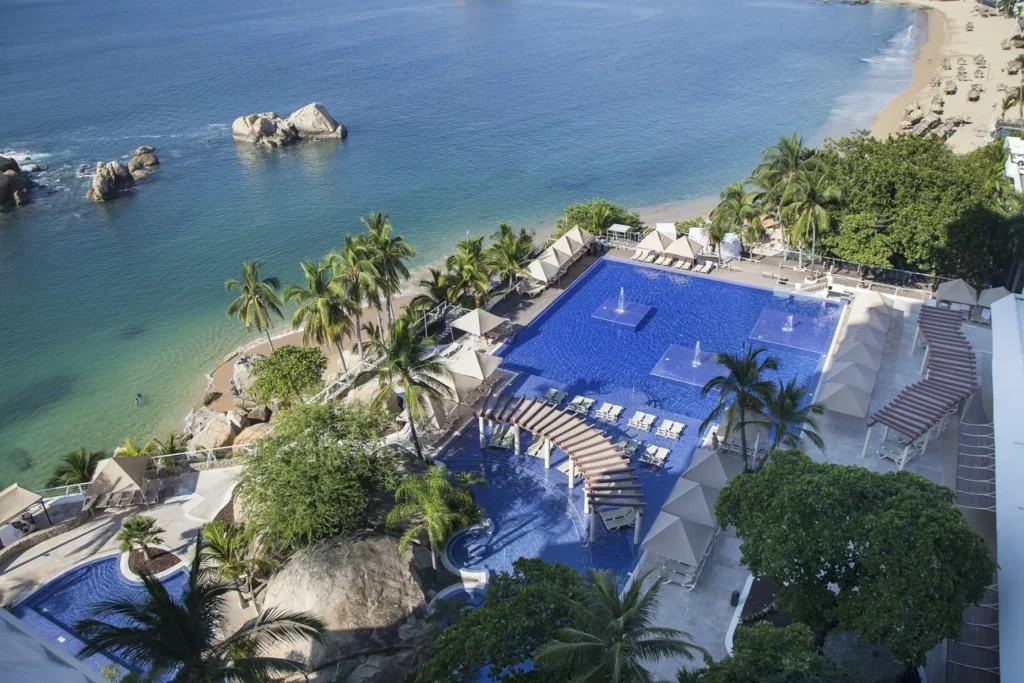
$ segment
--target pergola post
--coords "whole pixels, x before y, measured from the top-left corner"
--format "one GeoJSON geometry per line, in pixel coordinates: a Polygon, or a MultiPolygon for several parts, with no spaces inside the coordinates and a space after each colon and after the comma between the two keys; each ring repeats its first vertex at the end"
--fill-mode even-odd
{"type": "Polygon", "coordinates": [[[972,392],[966,399],[964,403],[964,407],[961,416],[961,420],[966,419],[966,414],[971,404],[974,395],[972,392]]]}
{"type": "Polygon", "coordinates": [[[928,358],[929,351],[930,349],[926,347],[919,372],[920,375],[923,375],[925,370],[928,358]]]}
{"type": "Polygon", "coordinates": [[[886,441],[888,437],[890,429],[888,425],[885,425],[883,429],[882,438],[883,445],[886,441]]]}
{"type": "Polygon", "coordinates": [[[584,498],[584,514],[591,514],[591,505],[589,499],[589,493],[585,491],[584,498]]]}
{"type": "Polygon", "coordinates": [[[640,535],[641,535],[642,520],[643,514],[642,508],[634,508],[636,509],[634,533],[634,540],[633,538],[634,545],[639,545],[641,541],[640,535]]]}
{"type": "Polygon", "coordinates": [[[938,430],[938,424],[927,431],[924,436],[920,453],[921,453],[922,458],[925,454],[929,443],[929,440],[933,432],[938,430]]]}
{"type": "Polygon", "coordinates": [[[590,528],[589,539],[592,544],[596,541],[596,534],[597,530],[596,525],[596,514],[590,514],[590,528]]]}
{"type": "Polygon", "coordinates": [[[569,479],[568,486],[569,489],[574,489],[575,475],[575,469],[574,462],[571,456],[569,456],[569,462],[568,475],[569,479]]]}
{"type": "Polygon", "coordinates": [[[514,441],[514,452],[516,456],[521,456],[521,444],[520,431],[518,426],[514,425],[512,426],[514,441]]]}
{"type": "Polygon", "coordinates": [[[478,417],[479,437],[479,444],[482,451],[486,446],[486,428],[485,421],[482,415],[478,417]]]}
{"type": "Polygon", "coordinates": [[[549,470],[551,467],[551,463],[552,445],[550,440],[543,436],[544,440],[544,446],[543,444],[544,454],[545,470],[549,470]]]}
{"type": "Polygon", "coordinates": [[[912,446],[912,443],[908,443],[905,447],[902,454],[899,465],[899,470],[904,470],[909,454],[909,452],[912,446]]]}
{"type": "Polygon", "coordinates": [[[874,423],[867,428],[867,432],[865,438],[862,451],[862,459],[867,457],[869,445],[873,430],[874,423]]]}
{"type": "Polygon", "coordinates": [[[916,352],[917,345],[920,333],[920,323],[916,327],[912,347],[912,354],[916,352]]]}

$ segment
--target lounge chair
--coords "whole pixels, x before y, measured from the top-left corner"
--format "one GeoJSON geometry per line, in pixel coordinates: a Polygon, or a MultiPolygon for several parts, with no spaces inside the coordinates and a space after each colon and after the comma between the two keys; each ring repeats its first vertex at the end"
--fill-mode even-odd
{"type": "MultiPolygon", "coordinates": [[[[555,468],[567,476],[568,476],[569,468],[570,464],[570,460],[568,458],[555,468]]],[[[582,473],[580,469],[576,468],[575,474],[577,479],[582,478],[582,473]]]]}
{"type": "Polygon", "coordinates": [[[789,285],[789,279],[787,278],[780,277],[777,282],[777,285],[785,287],[789,285]]]}
{"type": "Polygon", "coordinates": [[[668,256],[663,256],[656,261],[656,265],[671,266],[675,260],[668,256]]]}
{"type": "Polygon", "coordinates": [[[649,253],[647,257],[640,260],[646,263],[654,263],[658,257],[658,252],[653,252],[649,253]]]}
{"type": "Polygon", "coordinates": [[[633,417],[628,421],[628,426],[644,431],[650,431],[656,420],[656,416],[639,411],[636,411],[633,417]]]}
{"type": "Polygon", "coordinates": [[[635,249],[631,260],[636,261],[643,259],[648,254],[648,250],[635,249]]]}
{"type": "Polygon", "coordinates": [[[581,396],[577,396],[566,406],[566,410],[572,412],[582,415],[588,414],[590,409],[594,406],[596,400],[581,396]]]}
{"type": "Polygon", "coordinates": [[[545,403],[556,406],[562,402],[567,397],[567,393],[550,387],[545,393],[541,400],[545,403]]]}
{"type": "Polygon", "coordinates": [[[531,444],[528,448],[526,452],[527,455],[535,457],[543,457],[543,446],[544,440],[541,438],[535,438],[531,444]]]}
{"type": "Polygon", "coordinates": [[[510,427],[505,430],[505,431],[500,440],[498,447],[502,449],[510,449],[514,447],[516,430],[510,427]]]}
{"type": "Polygon", "coordinates": [[[494,448],[500,448],[502,440],[505,434],[510,428],[506,425],[499,425],[494,429],[489,442],[489,447],[494,448]]]}
{"type": "Polygon", "coordinates": [[[615,448],[621,448],[624,454],[631,458],[635,454],[642,444],[640,441],[623,437],[613,445],[615,448]]]}
{"type": "Polygon", "coordinates": [[[653,445],[649,445],[640,456],[640,461],[660,468],[664,465],[670,453],[669,449],[653,445]]]}
{"type": "Polygon", "coordinates": [[[633,525],[636,519],[636,513],[634,508],[628,507],[621,507],[599,513],[605,526],[609,531],[613,532],[633,525]]]}
{"type": "Polygon", "coordinates": [[[595,414],[595,419],[612,423],[616,422],[623,412],[624,408],[621,406],[605,402],[599,410],[595,414]]]}
{"type": "Polygon", "coordinates": [[[656,435],[677,440],[682,435],[686,425],[683,423],[665,419],[657,430],[656,435]]]}

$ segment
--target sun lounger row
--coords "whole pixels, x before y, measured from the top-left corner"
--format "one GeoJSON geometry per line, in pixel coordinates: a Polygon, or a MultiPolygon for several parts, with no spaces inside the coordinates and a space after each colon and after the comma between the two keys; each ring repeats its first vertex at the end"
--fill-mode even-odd
{"type": "Polygon", "coordinates": [[[562,402],[567,397],[567,393],[550,387],[545,393],[540,400],[541,402],[556,406],[562,402]]]}
{"type": "Polygon", "coordinates": [[[686,426],[685,423],[664,419],[661,424],[657,429],[656,434],[663,437],[670,438],[674,440],[678,440],[685,430],[686,426]]]}
{"type": "Polygon", "coordinates": [[[605,402],[595,414],[595,419],[613,423],[617,421],[622,414],[624,408],[621,406],[605,402]]]}
{"type": "Polygon", "coordinates": [[[566,407],[566,411],[576,413],[580,415],[587,415],[592,407],[596,404],[594,399],[576,395],[566,407]]]}
{"type": "Polygon", "coordinates": [[[648,445],[640,457],[641,462],[658,467],[662,467],[670,454],[670,450],[668,448],[652,445],[648,445]]]}
{"type": "Polygon", "coordinates": [[[647,250],[636,249],[630,260],[647,263],[654,263],[658,257],[658,253],[647,250]]]}
{"type": "Polygon", "coordinates": [[[636,411],[633,417],[628,422],[628,426],[644,431],[649,431],[654,425],[657,419],[655,415],[646,413],[642,411],[636,411]]]}

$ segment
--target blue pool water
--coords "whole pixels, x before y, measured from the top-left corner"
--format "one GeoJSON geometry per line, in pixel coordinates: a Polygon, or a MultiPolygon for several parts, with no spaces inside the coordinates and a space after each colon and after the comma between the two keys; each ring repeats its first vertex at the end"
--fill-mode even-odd
{"type": "MultiPolygon", "coordinates": [[[[141,584],[127,581],[122,577],[118,565],[120,558],[116,555],[86,564],[71,570],[52,580],[13,609],[15,615],[57,646],[75,657],[85,642],[74,632],[74,625],[78,620],[89,617],[92,606],[100,601],[124,598],[141,601],[147,594],[141,584]]],[[[103,665],[112,664],[131,671],[138,671],[116,655],[104,653],[83,660],[86,665],[98,672],[103,665]]],[[[163,583],[172,597],[179,598],[185,587],[188,573],[183,569],[163,579],[163,583]]]]}
{"type": "MultiPolygon", "coordinates": [[[[815,386],[841,311],[841,304],[777,294],[770,289],[740,285],[654,267],[602,258],[501,351],[505,368],[521,373],[510,390],[520,395],[539,396],[552,387],[626,407],[618,423],[604,429],[614,440],[625,435],[672,450],[667,462],[659,471],[635,461],[647,507],[641,531],[645,534],[679,475],[684,471],[700,439],[699,425],[716,404],[717,394],[700,397],[701,383],[692,383],[692,351],[700,342],[703,372],[715,365],[709,354],[740,351],[744,342],[765,347],[779,362],[779,371],[768,376],[787,380],[794,375],[802,385],[815,386]],[[616,297],[622,286],[627,301],[652,308],[635,328],[592,317],[609,297],[616,297]],[[688,425],[678,442],[628,428],[626,423],[636,409],[688,425]]],[[[550,470],[545,470],[541,459],[488,448],[481,452],[475,423],[453,441],[439,458],[455,471],[473,470],[483,474],[489,484],[475,492],[490,524],[455,536],[447,550],[447,560],[458,568],[474,571],[507,571],[518,557],[533,557],[565,563],[578,569],[605,568],[622,573],[630,570],[640,553],[632,543],[632,530],[609,533],[599,523],[596,543],[589,542],[581,485],[569,490],[566,475],[556,469],[567,457],[556,450],[550,470]]],[[[525,435],[522,446],[524,454],[532,437],[525,435]]]]}

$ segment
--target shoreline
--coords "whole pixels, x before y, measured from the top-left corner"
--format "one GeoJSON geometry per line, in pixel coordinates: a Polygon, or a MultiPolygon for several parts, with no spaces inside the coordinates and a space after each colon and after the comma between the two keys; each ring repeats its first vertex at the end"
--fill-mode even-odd
{"type": "Polygon", "coordinates": [[[905,108],[916,101],[926,113],[935,94],[942,94],[944,101],[942,118],[964,117],[971,121],[956,128],[946,142],[955,152],[966,153],[986,144],[988,129],[1002,102],[1001,86],[1016,86],[1019,79],[1005,73],[1005,64],[1023,52],[1017,49],[1003,50],[1000,42],[1016,34],[1014,19],[1002,16],[984,17],[976,13],[983,6],[976,3],[933,0],[875,0],[881,2],[909,7],[924,13],[927,18],[927,34],[914,61],[911,83],[901,94],[891,100],[873,119],[870,132],[873,137],[883,139],[900,131],[905,108]],[[955,81],[958,58],[966,58],[968,79],[955,81]],[[973,77],[977,67],[972,58],[979,54],[985,56],[987,64],[980,78],[973,77]],[[985,88],[977,102],[969,102],[966,95],[975,83],[985,88]],[[946,82],[951,80],[957,85],[957,92],[951,96],[943,93],[946,82]],[[942,70],[942,61],[948,59],[953,69],[942,70]],[[939,87],[933,87],[930,82],[934,77],[940,80],[939,87]],[[973,30],[967,30],[967,23],[973,24],[973,30]]]}

